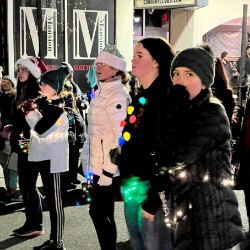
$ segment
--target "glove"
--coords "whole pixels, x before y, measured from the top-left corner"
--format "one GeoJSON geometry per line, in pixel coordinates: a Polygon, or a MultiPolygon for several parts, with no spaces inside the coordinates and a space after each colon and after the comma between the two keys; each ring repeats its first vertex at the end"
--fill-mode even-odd
{"type": "Polygon", "coordinates": [[[37,106],[33,99],[29,99],[25,101],[20,104],[19,108],[21,109],[25,116],[27,116],[30,111],[33,111],[37,109],[37,106]]]}
{"type": "Polygon", "coordinates": [[[110,155],[110,159],[113,164],[117,164],[119,155],[120,155],[119,149],[117,146],[117,148],[110,150],[109,155],[110,155]]]}
{"type": "Polygon", "coordinates": [[[167,100],[168,104],[168,107],[172,110],[177,110],[175,109],[182,110],[182,109],[186,110],[189,106],[190,105],[189,98],[190,97],[188,92],[186,89],[186,87],[178,84],[174,85],[169,89],[167,100]]]}
{"type": "Polygon", "coordinates": [[[112,180],[113,174],[112,174],[108,172],[103,169],[102,174],[101,174],[99,179],[97,183],[98,184],[101,186],[108,186],[112,184],[112,180]]]}

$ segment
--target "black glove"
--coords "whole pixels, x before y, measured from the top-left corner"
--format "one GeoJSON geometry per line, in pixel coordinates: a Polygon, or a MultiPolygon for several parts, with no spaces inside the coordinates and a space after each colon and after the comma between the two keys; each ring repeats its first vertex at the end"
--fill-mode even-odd
{"type": "Polygon", "coordinates": [[[171,110],[180,110],[189,108],[190,104],[189,98],[190,98],[188,91],[187,92],[186,87],[178,84],[176,85],[174,85],[169,89],[167,99],[167,108],[171,110]]]}
{"type": "Polygon", "coordinates": [[[111,150],[110,151],[109,153],[111,161],[113,164],[117,164],[119,155],[120,155],[119,150],[120,149],[116,148],[111,150]]]}

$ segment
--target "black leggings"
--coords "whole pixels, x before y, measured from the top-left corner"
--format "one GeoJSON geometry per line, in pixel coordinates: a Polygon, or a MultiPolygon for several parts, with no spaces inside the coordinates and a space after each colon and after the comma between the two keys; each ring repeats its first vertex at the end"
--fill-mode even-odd
{"type": "Polygon", "coordinates": [[[94,176],[94,180],[93,187],[91,190],[91,195],[92,201],[91,201],[89,213],[91,217],[95,227],[100,245],[102,250],[116,250],[116,243],[117,235],[116,226],[114,218],[114,214],[115,198],[119,190],[120,182],[120,178],[118,177],[113,178],[113,183],[109,186],[101,186],[97,184],[99,176],[94,176]]]}

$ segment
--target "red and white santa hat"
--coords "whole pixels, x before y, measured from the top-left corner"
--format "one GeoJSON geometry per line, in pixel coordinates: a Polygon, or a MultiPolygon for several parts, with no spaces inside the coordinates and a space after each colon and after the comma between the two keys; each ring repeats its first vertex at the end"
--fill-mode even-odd
{"type": "Polygon", "coordinates": [[[33,76],[37,79],[39,79],[40,78],[42,73],[46,72],[47,70],[45,63],[38,57],[29,56],[31,57],[23,57],[16,61],[15,65],[17,69],[19,64],[20,64],[27,68],[33,76]]]}

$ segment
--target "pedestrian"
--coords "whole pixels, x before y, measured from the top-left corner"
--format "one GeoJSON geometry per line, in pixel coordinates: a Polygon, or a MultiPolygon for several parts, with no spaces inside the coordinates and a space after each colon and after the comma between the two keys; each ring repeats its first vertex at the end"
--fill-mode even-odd
{"type": "MultiPolygon", "coordinates": [[[[242,126],[239,132],[239,137],[235,146],[235,151],[232,158],[232,162],[236,167],[235,171],[236,169],[235,189],[244,191],[245,200],[247,216],[248,218],[248,228],[250,229],[250,186],[249,181],[250,173],[249,169],[250,159],[250,106],[249,91],[247,94],[247,100],[246,107],[241,107],[244,108],[244,112],[242,112],[243,117],[241,118],[242,126]]],[[[249,230],[247,234],[246,235],[248,239],[250,239],[250,235],[249,230]]]]}
{"type": "Polygon", "coordinates": [[[238,93],[240,93],[240,100],[239,101],[243,103],[247,101],[246,99],[247,97],[246,95],[250,85],[250,46],[247,46],[246,49],[246,54],[243,58],[242,55],[238,60],[236,64],[237,64],[237,71],[241,74],[242,74],[238,84],[239,86],[238,93]],[[243,67],[244,72],[241,72],[241,67],[243,67]],[[243,59],[245,60],[245,64],[244,66],[243,59]]]}
{"type": "Polygon", "coordinates": [[[166,228],[163,219],[163,212],[158,206],[155,221],[148,221],[141,216],[142,206],[147,197],[150,186],[150,180],[155,168],[153,160],[157,144],[157,125],[159,116],[163,108],[167,94],[169,88],[172,84],[169,73],[171,61],[174,57],[175,53],[171,45],[165,39],[158,37],[149,37],[141,40],[136,44],[132,61],[132,73],[138,80],[141,86],[138,93],[133,99],[131,105],[128,109],[128,113],[125,122],[125,126],[123,130],[123,136],[120,140],[121,146],[120,168],[121,174],[121,190],[124,201],[124,209],[126,222],[129,232],[131,245],[133,249],[139,249],[143,250],[148,249],[172,249],[170,237],[170,230],[166,228]]]}
{"type": "Polygon", "coordinates": [[[85,140],[86,130],[85,122],[79,111],[77,107],[76,100],[71,83],[65,80],[64,86],[64,90],[61,94],[64,98],[65,105],[65,109],[67,113],[69,125],[69,171],[65,172],[64,180],[65,178],[64,185],[67,190],[76,188],[76,184],[81,184],[77,180],[79,160],[80,154],[79,150],[83,147],[83,144],[85,140]]]}
{"type": "Polygon", "coordinates": [[[68,67],[69,72],[70,72],[66,79],[72,85],[73,91],[73,92],[75,96],[77,107],[80,113],[83,117],[83,119],[85,119],[84,115],[84,111],[88,108],[89,104],[87,99],[83,94],[83,93],[78,85],[74,80],[74,70],[71,64],[67,62],[62,62],[59,66],[65,65],[64,66],[68,67]]]}
{"type": "Polygon", "coordinates": [[[229,60],[229,57],[228,52],[224,51],[221,54],[221,61],[223,64],[225,68],[227,76],[230,82],[231,82],[231,80],[233,76],[234,71],[231,64],[229,60]]]}
{"type": "Polygon", "coordinates": [[[19,109],[19,105],[26,100],[35,98],[40,95],[40,89],[38,81],[42,73],[46,71],[46,67],[43,61],[38,57],[24,57],[17,60],[15,64],[17,71],[17,90],[16,96],[13,102],[12,109],[13,126],[10,138],[12,152],[18,153],[17,166],[18,164],[18,171],[19,187],[23,198],[23,202],[25,209],[25,214],[26,220],[23,226],[13,231],[15,235],[22,237],[29,237],[38,236],[44,234],[43,228],[42,213],[41,195],[36,186],[36,181],[31,183],[29,179],[33,178],[32,173],[28,159],[27,148],[30,137],[30,128],[25,119],[23,112],[19,109]]]}
{"type": "Polygon", "coordinates": [[[74,133],[76,138],[75,142],[71,141],[70,145],[69,172],[68,171],[69,179],[69,183],[68,189],[76,188],[76,185],[81,183],[77,176],[79,172],[82,176],[83,174],[82,166],[79,164],[80,150],[82,149],[85,138],[86,129],[87,125],[86,120],[86,111],[89,107],[89,103],[86,95],[85,97],[83,93],[78,85],[74,80],[74,70],[71,64],[67,62],[62,62],[59,66],[63,65],[68,67],[69,74],[66,78],[69,87],[71,85],[76,105],[74,109],[74,113],[72,117],[71,123],[75,123],[70,126],[70,130],[74,133]]]}
{"type": "Polygon", "coordinates": [[[2,125],[0,129],[1,133],[0,137],[3,144],[0,153],[0,165],[2,165],[4,172],[3,170],[7,192],[7,197],[8,195],[7,201],[23,201],[17,191],[17,176],[18,176],[17,172],[10,169],[8,164],[11,154],[11,148],[9,139],[12,128],[12,116],[11,118],[12,103],[15,98],[16,92],[16,78],[6,75],[4,75],[2,81],[0,91],[0,110],[1,116],[0,120],[2,125]]]}
{"type": "Polygon", "coordinates": [[[116,162],[112,160],[112,156],[115,156],[118,146],[118,140],[121,135],[122,129],[120,125],[121,121],[126,117],[127,107],[130,101],[130,96],[123,82],[128,82],[129,78],[126,72],[126,63],[123,57],[114,44],[107,44],[95,60],[94,64],[98,80],[98,89],[94,92],[94,96],[91,100],[87,116],[88,120],[89,151],[90,155],[90,165],[93,176],[93,186],[91,192],[91,200],[89,212],[96,230],[100,246],[102,250],[115,250],[117,237],[116,226],[114,218],[114,208],[116,195],[119,191],[119,170],[116,162]]]}
{"type": "MultiPolygon", "coordinates": [[[[230,160],[230,144],[231,134],[229,121],[224,108],[218,99],[211,95],[211,86],[214,80],[214,61],[212,49],[208,50],[208,46],[184,49],[172,61],[170,72],[174,86],[170,89],[165,112],[159,119],[159,145],[156,156],[159,169],[158,177],[167,189],[171,188],[174,202],[174,209],[167,217],[174,228],[174,249],[221,250],[232,248],[244,239],[243,229],[236,196],[232,188],[230,160]]],[[[149,206],[156,206],[151,199],[144,208],[147,212],[149,206]]],[[[155,184],[155,197],[160,188],[155,184]]]]}
{"type": "Polygon", "coordinates": [[[40,85],[42,97],[36,100],[32,99],[27,100],[20,104],[20,108],[25,115],[26,120],[30,127],[31,131],[31,138],[29,147],[28,158],[29,163],[32,174],[28,182],[36,182],[38,173],[40,173],[47,202],[49,211],[51,224],[50,239],[41,245],[33,248],[37,250],[42,249],[65,249],[63,243],[64,219],[64,213],[62,191],[62,184],[61,177],[62,173],[68,171],[68,159],[69,155],[68,140],[68,128],[69,130],[67,115],[64,109],[64,99],[59,95],[63,90],[64,82],[68,72],[66,67],[61,66],[56,70],[50,70],[41,75],[41,81],[40,85]]]}
{"type": "Polygon", "coordinates": [[[230,85],[229,79],[226,74],[225,69],[222,62],[217,57],[215,64],[215,76],[213,85],[211,86],[212,88],[213,95],[219,99],[222,103],[225,108],[230,124],[231,124],[232,119],[235,106],[235,101],[233,97],[233,93],[231,88],[230,85]]]}
{"type": "MultiPolygon", "coordinates": [[[[250,46],[247,46],[246,48],[245,63],[245,73],[246,77],[248,75],[250,75],[250,46]]],[[[237,62],[236,64],[237,66],[237,70],[240,74],[241,61],[242,63],[243,57],[240,57],[237,62]]]]}

